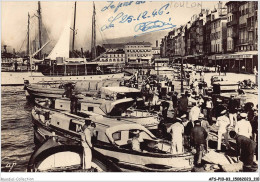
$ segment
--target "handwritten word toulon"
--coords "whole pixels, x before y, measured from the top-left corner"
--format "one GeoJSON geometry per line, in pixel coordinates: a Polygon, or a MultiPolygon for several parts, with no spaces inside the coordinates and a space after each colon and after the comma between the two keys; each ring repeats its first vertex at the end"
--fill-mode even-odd
{"type": "Polygon", "coordinates": [[[193,8],[198,7],[196,8],[201,7],[202,9],[202,2],[193,2],[185,1],[187,2],[180,1],[178,2],[172,2],[171,5],[172,8],[193,8]]]}
{"type": "Polygon", "coordinates": [[[126,14],[122,12],[118,13],[116,16],[112,16],[109,18],[108,19],[109,24],[105,25],[101,27],[101,31],[103,31],[107,29],[113,28],[115,23],[130,23],[134,21],[137,21],[152,18],[166,14],[170,14],[169,13],[167,10],[168,6],[169,8],[169,3],[167,3],[157,10],[158,9],[154,9],[154,10],[150,12],[146,11],[142,12],[136,16],[126,14]]]}
{"type": "Polygon", "coordinates": [[[129,6],[133,4],[140,5],[138,4],[143,4],[146,2],[144,1],[134,1],[136,2],[132,1],[118,2],[117,5],[115,5],[116,3],[113,2],[115,1],[107,1],[109,4],[101,9],[102,12],[107,10],[110,9],[114,9],[114,13],[116,13],[119,8],[129,6]]]}
{"type": "Polygon", "coordinates": [[[176,27],[176,25],[173,25],[171,22],[171,18],[169,18],[169,22],[164,22],[159,20],[153,21],[143,22],[136,25],[134,29],[136,33],[137,32],[141,32],[139,31],[143,32],[135,36],[143,35],[141,34],[149,33],[157,31],[159,31],[172,28],[176,27]]]}

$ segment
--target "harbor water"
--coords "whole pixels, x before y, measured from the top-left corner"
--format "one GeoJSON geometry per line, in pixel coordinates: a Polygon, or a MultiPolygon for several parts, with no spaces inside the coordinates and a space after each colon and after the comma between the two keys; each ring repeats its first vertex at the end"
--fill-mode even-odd
{"type": "Polygon", "coordinates": [[[34,146],[33,129],[33,125],[31,121],[31,112],[33,105],[26,101],[23,86],[18,86],[12,87],[6,86],[8,87],[1,87],[1,158],[2,162],[1,167],[1,171],[5,172],[10,170],[11,167],[14,172],[20,171],[18,172],[26,171],[26,167],[32,153],[33,153],[35,145],[34,146]]]}

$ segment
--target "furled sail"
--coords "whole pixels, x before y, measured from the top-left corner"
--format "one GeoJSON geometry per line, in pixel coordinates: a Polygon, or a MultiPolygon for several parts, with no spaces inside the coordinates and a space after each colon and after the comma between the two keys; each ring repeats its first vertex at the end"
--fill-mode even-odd
{"type": "Polygon", "coordinates": [[[69,58],[70,39],[70,34],[71,28],[70,30],[71,22],[71,18],[72,20],[71,14],[68,19],[65,27],[62,33],[61,34],[59,39],[55,46],[51,52],[48,56],[48,58],[52,60],[56,60],[57,57],[69,58]]]}

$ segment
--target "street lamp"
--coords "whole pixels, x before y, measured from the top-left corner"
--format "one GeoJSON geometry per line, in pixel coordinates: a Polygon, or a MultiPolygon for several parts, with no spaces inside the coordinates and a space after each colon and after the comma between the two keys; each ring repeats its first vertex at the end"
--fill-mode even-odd
{"type": "Polygon", "coordinates": [[[184,72],[183,67],[183,59],[184,53],[183,55],[183,50],[181,47],[181,93],[184,92],[183,83],[183,70],[184,72]]]}

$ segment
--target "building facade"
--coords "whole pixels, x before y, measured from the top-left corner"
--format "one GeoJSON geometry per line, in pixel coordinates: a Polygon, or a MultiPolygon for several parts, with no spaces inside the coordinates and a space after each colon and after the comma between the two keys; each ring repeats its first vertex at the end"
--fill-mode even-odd
{"type": "Polygon", "coordinates": [[[121,65],[125,65],[125,54],[124,50],[120,49],[119,50],[107,52],[101,57],[99,59],[99,64],[110,65],[117,64],[121,65]]]}
{"type": "Polygon", "coordinates": [[[151,45],[153,45],[149,42],[130,42],[126,44],[124,48],[125,52],[126,60],[126,64],[130,65],[143,66],[147,66],[151,64],[152,62],[152,49],[151,45]]]}
{"type": "Polygon", "coordinates": [[[161,43],[161,56],[175,59],[180,56],[184,58],[184,61],[193,64],[198,64],[206,66],[215,66],[219,65],[222,67],[227,66],[231,72],[241,72],[252,73],[254,69],[258,67],[258,54],[257,50],[258,42],[258,22],[257,18],[258,12],[258,1],[230,1],[226,3],[220,1],[217,6],[212,11],[208,10],[201,10],[200,14],[192,16],[190,20],[184,26],[184,32],[182,27],[172,29],[164,38],[161,43]],[[185,50],[184,57],[181,53],[181,49],[185,50]]]}

